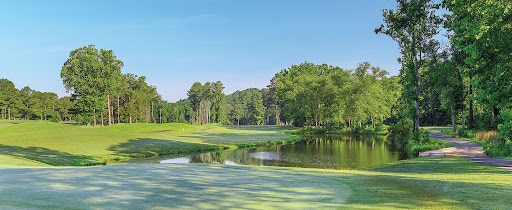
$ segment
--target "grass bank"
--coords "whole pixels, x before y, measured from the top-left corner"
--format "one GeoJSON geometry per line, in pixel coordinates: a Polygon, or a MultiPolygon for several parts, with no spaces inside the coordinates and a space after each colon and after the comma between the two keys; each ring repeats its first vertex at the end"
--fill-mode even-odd
{"type": "Polygon", "coordinates": [[[64,209],[68,208],[127,209],[225,209],[233,208],[240,209],[419,209],[509,209],[512,198],[512,177],[510,172],[495,168],[476,164],[464,159],[452,158],[442,158],[438,159],[418,158],[379,167],[363,170],[332,170],[268,167],[248,166],[156,164],[125,165],[98,167],[0,169],[0,183],[1,189],[0,206],[8,208],[64,209]]]}
{"type": "Polygon", "coordinates": [[[14,158],[21,163],[30,165],[34,161],[56,166],[80,166],[104,164],[109,161],[120,160],[129,158],[150,157],[162,155],[216,150],[246,146],[281,143],[297,140],[297,138],[285,133],[286,127],[270,126],[248,126],[238,127],[234,126],[228,127],[217,125],[194,126],[186,124],[119,124],[111,126],[99,126],[95,127],[77,126],[68,124],[32,121],[0,121],[0,155],[0,167],[14,158]]]}

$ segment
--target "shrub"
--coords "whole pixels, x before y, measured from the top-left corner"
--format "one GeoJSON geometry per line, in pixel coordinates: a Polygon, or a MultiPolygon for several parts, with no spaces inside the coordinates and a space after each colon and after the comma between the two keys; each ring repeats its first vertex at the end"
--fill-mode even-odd
{"type": "Polygon", "coordinates": [[[57,123],[61,121],[60,116],[61,115],[57,112],[53,112],[50,119],[51,122],[57,123]]]}
{"type": "Polygon", "coordinates": [[[430,137],[427,131],[423,129],[420,129],[420,131],[412,134],[412,140],[413,140],[419,143],[423,143],[426,142],[426,143],[430,142],[430,137]]]}
{"type": "Polygon", "coordinates": [[[508,157],[512,156],[512,110],[504,110],[500,112],[500,119],[502,120],[503,124],[498,125],[498,135],[494,135],[490,137],[488,141],[485,141],[484,148],[488,155],[494,157],[508,157]]]}
{"type": "Polygon", "coordinates": [[[498,135],[499,134],[495,131],[480,131],[482,132],[478,132],[475,134],[475,138],[479,140],[483,140],[485,141],[489,140],[494,137],[497,137],[498,135]]]}
{"type": "Polygon", "coordinates": [[[451,143],[441,140],[436,139],[432,139],[428,141],[410,141],[407,145],[408,151],[410,155],[416,156],[420,153],[419,152],[444,148],[448,147],[453,146],[451,143]]]}
{"type": "Polygon", "coordinates": [[[413,122],[411,119],[405,118],[403,119],[402,119],[396,124],[392,126],[391,127],[390,129],[391,135],[396,136],[398,136],[409,137],[412,132],[411,128],[413,127],[413,122]]]}

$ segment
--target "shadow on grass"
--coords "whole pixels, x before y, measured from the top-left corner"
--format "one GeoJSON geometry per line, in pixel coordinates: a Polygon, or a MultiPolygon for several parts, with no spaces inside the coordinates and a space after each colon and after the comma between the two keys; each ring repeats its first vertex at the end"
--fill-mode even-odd
{"type": "Polygon", "coordinates": [[[46,148],[38,147],[23,147],[4,145],[0,144],[0,153],[7,155],[17,156],[55,166],[86,166],[103,164],[102,162],[94,158],[89,156],[79,155],[75,155],[46,148]]]}
{"type": "MultiPolygon", "coordinates": [[[[507,209],[511,207],[509,201],[512,197],[510,193],[512,193],[510,184],[505,185],[494,183],[479,182],[468,181],[463,179],[439,180],[435,178],[409,177],[398,175],[360,175],[354,178],[354,182],[348,185],[355,191],[347,201],[349,208],[361,208],[398,209],[507,209]]],[[[508,175],[503,175],[501,179],[502,183],[508,175]]],[[[474,177],[479,175],[471,175],[474,177]]]]}
{"type": "Polygon", "coordinates": [[[395,164],[369,169],[357,176],[349,184],[355,191],[348,200],[348,207],[361,208],[377,207],[387,209],[413,209],[417,208],[428,209],[508,209],[510,205],[509,201],[512,197],[510,172],[492,167],[482,166],[460,158],[434,159],[422,158],[403,162],[399,164],[395,164]]]}
{"type": "Polygon", "coordinates": [[[226,166],[220,167],[204,165],[182,165],[174,164],[152,165],[145,164],[141,165],[126,165],[105,167],[83,168],[37,169],[9,169],[0,171],[0,180],[1,191],[0,202],[4,208],[21,208],[66,209],[82,208],[91,209],[335,209],[340,207],[351,191],[349,187],[341,182],[344,178],[335,173],[323,173],[286,170],[275,168],[233,167],[226,166]]]}
{"type": "Polygon", "coordinates": [[[204,144],[190,143],[178,141],[148,138],[138,138],[136,139],[132,139],[126,142],[111,146],[108,150],[115,152],[115,154],[120,156],[139,157],[153,157],[161,155],[174,154],[196,152],[209,151],[225,149],[225,147],[221,146],[204,144]]]}

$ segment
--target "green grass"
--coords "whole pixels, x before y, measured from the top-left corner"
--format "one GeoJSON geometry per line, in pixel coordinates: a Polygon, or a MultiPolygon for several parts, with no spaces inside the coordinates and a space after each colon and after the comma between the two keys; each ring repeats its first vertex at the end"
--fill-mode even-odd
{"type": "Polygon", "coordinates": [[[290,141],[295,140],[292,136],[283,132],[285,128],[272,126],[225,127],[217,125],[194,126],[186,124],[119,124],[111,126],[100,126],[94,127],[78,126],[67,124],[36,121],[0,121],[0,154],[38,161],[47,164],[59,166],[81,166],[103,164],[108,161],[139,157],[150,157],[162,155],[216,150],[250,145],[265,144],[283,141],[290,141]]]}
{"type": "Polygon", "coordinates": [[[512,177],[510,172],[495,168],[476,164],[463,159],[453,158],[442,158],[438,159],[418,158],[379,167],[363,170],[333,170],[247,166],[159,164],[124,165],[97,167],[0,169],[0,206],[9,209],[135,209],[335,209],[339,208],[348,209],[509,209],[512,198],[512,177]]]}
{"type": "Polygon", "coordinates": [[[15,156],[5,155],[0,154],[0,168],[13,168],[26,167],[45,166],[49,166],[43,163],[20,157],[15,156]]]}
{"type": "Polygon", "coordinates": [[[423,129],[427,131],[442,132],[446,130],[450,130],[451,128],[452,127],[444,126],[424,126],[426,127],[421,127],[421,129],[423,129]]]}
{"type": "Polygon", "coordinates": [[[186,152],[268,143],[292,138],[282,128],[269,126],[225,127],[217,125],[197,126],[182,124],[128,124],[103,127],[87,127],[41,122],[0,121],[0,207],[5,208],[28,209],[174,209],[225,209],[234,208],[257,209],[333,209],[337,208],[352,209],[509,209],[512,198],[512,179],[511,172],[496,168],[477,164],[461,158],[418,158],[364,170],[335,170],[249,166],[153,164],[134,164],[98,167],[51,167],[42,163],[54,165],[88,165],[117,158],[147,156],[155,156],[160,154],[186,152]]]}
{"type": "Polygon", "coordinates": [[[477,164],[462,158],[418,158],[394,164],[367,170],[355,178],[349,186],[356,189],[353,196],[348,200],[353,208],[365,208],[376,206],[381,209],[407,208],[428,209],[506,209],[510,208],[510,200],[512,196],[512,179],[511,172],[496,168],[477,164]]]}

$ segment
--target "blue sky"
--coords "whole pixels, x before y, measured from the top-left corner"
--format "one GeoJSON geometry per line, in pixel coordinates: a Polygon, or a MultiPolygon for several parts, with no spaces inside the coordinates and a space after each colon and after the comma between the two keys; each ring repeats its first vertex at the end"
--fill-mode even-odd
{"type": "Polygon", "coordinates": [[[55,92],[61,96],[69,95],[63,88],[60,71],[71,50],[93,43],[97,48],[111,49],[124,64],[123,72],[147,77],[148,84],[155,86],[164,99],[173,102],[186,97],[186,92],[194,82],[221,81],[224,85],[226,94],[252,87],[265,88],[274,74],[294,64],[299,64],[305,61],[321,64],[325,63],[347,69],[355,68],[358,63],[367,61],[388,71],[393,75],[397,75],[400,65],[396,62],[399,55],[398,45],[387,36],[374,34],[374,29],[382,23],[381,9],[395,9],[395,0],[260,0],[256,1],[242,0],[210,0],[116,1],[91,0],[85,1],[42,1],[3,1],[0,10],[0,77],[13,81],[18,89],[28,86],[35,90],[55,92]]]}

